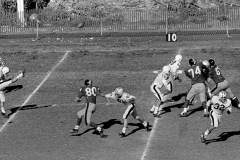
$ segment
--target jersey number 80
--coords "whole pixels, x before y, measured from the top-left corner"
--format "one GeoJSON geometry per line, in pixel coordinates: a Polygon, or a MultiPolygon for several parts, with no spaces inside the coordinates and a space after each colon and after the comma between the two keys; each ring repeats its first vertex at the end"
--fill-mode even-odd
{"type": "Polygon", "coordinates": [[[96,96],[96,87],[91,87],[93,88],[85,88],[85,92],[87,96],[93,96],[91,95],[96,96]]]}

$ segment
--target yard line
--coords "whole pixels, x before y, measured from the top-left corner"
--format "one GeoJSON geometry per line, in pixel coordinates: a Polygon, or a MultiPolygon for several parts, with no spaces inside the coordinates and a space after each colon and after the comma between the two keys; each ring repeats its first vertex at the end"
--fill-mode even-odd
{"type": "Polygon", "coordinates": [[[12,116],[10,117],[9,118],[1,127],[0,129],[0,133],[2,133],[2,132],[6,127],[9,122],[11,122],[14,118],[24,105],[26,105],[26,104],[33,96],[45,82],[59,65],[64,61],[70,51],[67,51],[58,63],[49,71],[48,72],[44,79],[43,80],[37,87],[28,97],[24,102],[12,116]]]}
{"type": "Polygon", "coordinates": [[[147,155],[149,148],[151,144],[151,140],[153,139],[155,131],[156,125],[157,127],[158,119],[160,118],[155,118],[153,125],[153,127],[147,141],[147,143],[145,147],[144,151],[141,157],[141,160],[144,160],[147,155]]]}

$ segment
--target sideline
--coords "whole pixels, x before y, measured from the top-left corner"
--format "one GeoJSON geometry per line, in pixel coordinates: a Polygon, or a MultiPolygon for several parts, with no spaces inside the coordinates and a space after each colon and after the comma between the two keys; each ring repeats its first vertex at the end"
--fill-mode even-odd
{"type": "Polygon", "coordinates": [[[24,102],[13,115],[11,115],[7,121],[2,125],[0,129],[0,133],[4,132],[3,131],[7,126],[7,124],[13,120],[17,114],[21,109],[23,106],[27,104],[27,103],[39,89],[45,82],[50,76],[54,71],[65,59],[70,51],[67,51],[61,59],[51,70],[47,72],[47,74],[40,84],[37,87],[28,97],[24,102]]]}

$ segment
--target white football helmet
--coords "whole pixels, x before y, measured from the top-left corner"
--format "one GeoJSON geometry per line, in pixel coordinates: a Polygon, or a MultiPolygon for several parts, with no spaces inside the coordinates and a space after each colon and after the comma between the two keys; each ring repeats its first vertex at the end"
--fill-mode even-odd
{"type": "Polygon", "coordinates": [[[205,60],[201,63],[208,68],[210,64],[209,63],[207,60],[205,60]]]}
{"type": "Polygon", "coordinates": [[[10,71],[10,69],[9,68],[5,66],[5,67],[2,68],[2,71],[3,75],[7,75],[10,71]]]}
{"type": "Polygon", "coordinates": [[[168,74],[170,73],[171,68],[168,66],[164,66],[162,70],[163,73],[168,74]]]}
{"type": "Polygon", "coordinates": [[[182,55],[178,54],[180,55],[176,55],[175,57],[175,61],[180,62],[182,61],[182,55]]]}
{"type": "Polygon", "coordinates": [[[219,91],[219,100],[223,103],[225,103],[227,99],[227,95],[225,91],[221,91],[220,93],[219,91]]]}
{"type": "Polygon", "coordinates": [[[115,90],[115,92],[118,96],[122,96],[123,94],[123,88],[119,87],[118,86],[115,90]]]}

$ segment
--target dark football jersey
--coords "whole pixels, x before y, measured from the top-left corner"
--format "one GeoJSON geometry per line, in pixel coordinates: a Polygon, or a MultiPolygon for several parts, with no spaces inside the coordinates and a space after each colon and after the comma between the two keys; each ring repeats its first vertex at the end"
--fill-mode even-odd
{"type": "Polygon", "coordinates": [[[184,71],[186,75],[186,76],[190,78],[192,82],[192,85],[198,83],[205,83],[207,76],[205,72],[207,72],[206,69],[206,67],[205,69],[201,62],[200,62],[195,65],[193,65],[188,68],[184,71]]]}
{"type": "Polygon", "coordinates": [[[221,72],[218,66],[216,64],[214,67],[209,70],[209,76],[208,74],[209,78],[210,78],[217,84],[224,81],[225,79],[221,73],[221,72]]]}
{"type": "Polygon", "coordinates": [[[87,103],[92,103],[96,104],[96,97],[99,95],[101,95],[101,92],[98,86],[84,86],[80,88],[78,96],[79,98],[84,97],[85,97],[87,103]]]}

